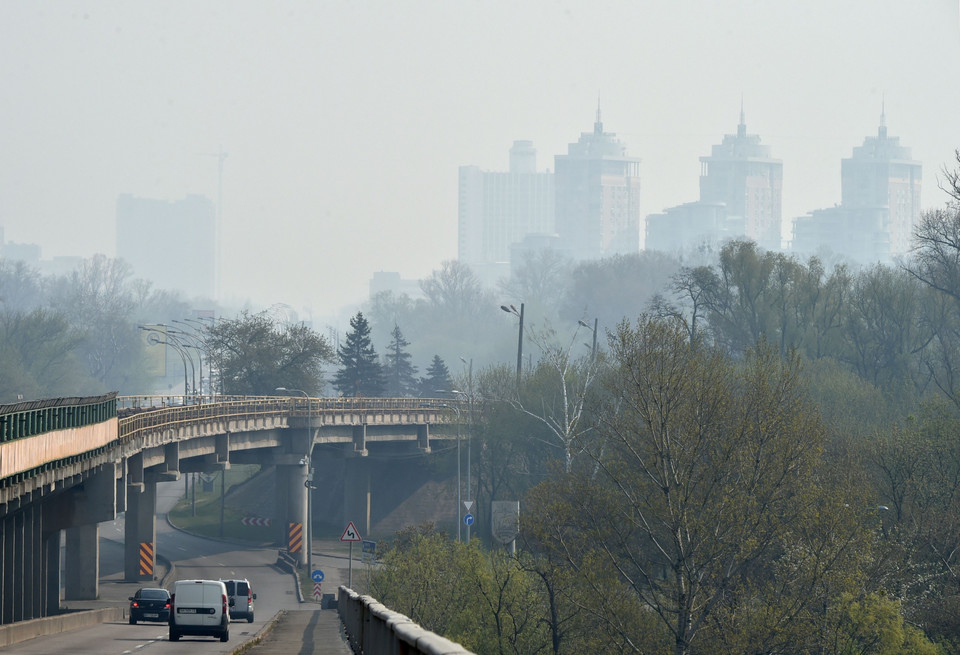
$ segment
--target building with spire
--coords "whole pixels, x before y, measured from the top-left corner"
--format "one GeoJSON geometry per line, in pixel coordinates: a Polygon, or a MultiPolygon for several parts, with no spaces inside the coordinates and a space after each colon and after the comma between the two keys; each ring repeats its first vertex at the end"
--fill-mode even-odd
{"type": "Polygon", "coordinates": [[[667,209],[662,213],[648,216],[646,222],[647,248],[673,252],[717,249],[724,241],[735,238],[750,238],[765,250],[781,250],[782,190],[782,160],[772,158],[770,147],[761,144],[759,136],[747,133],[742,101],[737,134],[725,134],[721,144],[712,146],[711,156],[701,157],[700,200],[667,209]]]}
{"type": "Polygon", "coordinates": [[[593,132],[581,133],[579,141],[569,144],[567,155],[555,155],[556,227],[560,247],[577,260],[594,259],[613,254],[638,252],[641,247],[641,232],[639,159],[628,156],[626,148],[613,133],[604,132],[599,103],[593,132]]]}
{"type": "Polygon", "coordinates": [[[458,259],[468,265],[484,283],[493,283],[509,274],[511,249],[529,234],[552,234],[554,230],[554,175],[549,172],[536,172],[536,151],[531,140],[514,141],[510,151],[509,172],[486,172],[475,166],[460,166],[459,171],[458,227],[458,259]]]}
{"type": "Polygon", "coordinates": [[[910,148],[900,145],[899,137],[889,137],[887,130],[884,105],[882,109],[877,137],[866,137],[862,146],[854,147],[852,157],[841,160],[841,204],[832,208],[816,210],[806,216],[794,219],[791,250],[802,257],[826,251],[842,254],[861,264],[891,263],[895,258],[908,252],[913,229],[920,215],[922,164],[912,159],[910,148]]]}

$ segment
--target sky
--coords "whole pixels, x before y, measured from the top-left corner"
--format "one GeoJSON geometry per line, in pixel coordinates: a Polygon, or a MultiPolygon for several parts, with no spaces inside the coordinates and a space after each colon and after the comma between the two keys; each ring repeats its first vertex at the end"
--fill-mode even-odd
{"type": "Polygon", "coordinates": [[[116,200],[121,193],[173,201],[193,193],[221,199],[221,300],[267,306],[283,302],[305,317],[330,316],[367,298],[369,280],[375,271],[397,271],[405,278],[423,278],[457,255],[457,174],[461,164],[505,172],[513,140],[533,140],[539,170],[554,169],[553,159],[593,126],[599,101],[605,131],[617,133],[631,156],[641,158],[642,215],[698,199],[699,159],[737,127],[742,100],[747,127],[783,161],[783,216],[787,220],[840,202],[840,161],[877,131],[883,107],[890,136],[898,136],[923,165],[923,208],[941,207],[947,198],[937,187],[939,169],[956,164],[954,152],[960,145],[960,11],[958,0],[415,0],[285,0],[2,1],[0,8],[0,221],[7,242],[40,244],[43,256],[115,254],[116,200]],[[224,152],[222,184],[218,181],[218,152],[224,152]]]}

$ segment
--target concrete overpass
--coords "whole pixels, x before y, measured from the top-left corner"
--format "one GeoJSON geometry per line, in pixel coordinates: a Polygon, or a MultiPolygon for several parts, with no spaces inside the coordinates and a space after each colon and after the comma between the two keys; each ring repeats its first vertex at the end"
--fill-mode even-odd
{"type": "Polygon", "coordinates": [[[233,462],[276,466],[278,537],[302,563],[306,556],[303,540],[307,518],[307,456],[314,457],[314,445],[323,444],[323,455],[343,457],[348,468],[345,513],[353,518],[363,535],[370,530],[370,475],[364,457],[377,448],[429,452],[434,439],[454,439],[452,401],[419,399],[268,397],[120,397],[112,394],[89,398],[63,398],[0,406],[0,624],[57,614],[61,595],[66,599],[94,599],[98,595],[99,524],[125,512],[125,579],[152,580],[156,559],[156,483],[178,479],[182,473],[228,468],[233,462]],[[65,546],[61,568],[61,540],[65,546]]]}

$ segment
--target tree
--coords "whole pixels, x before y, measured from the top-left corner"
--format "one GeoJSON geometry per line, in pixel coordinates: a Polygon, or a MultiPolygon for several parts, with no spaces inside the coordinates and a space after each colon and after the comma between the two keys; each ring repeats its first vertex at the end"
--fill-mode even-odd
{"type": "Polygon", "coordinates": [[[342,367],[335,375],[333,385],[344,396],[382,396],[385,384],[382,368],[370,338],[370,327],[362,312],[358,312],[350,321],[351,330],[347,333],[344,343],[339,347],[338,356],[342,367]]]}
{"type": "Polygon", "coordinates": [[[417,393],[416,367],[411,364],[411,355],[405,350],[409,343],[404,337],[398,325],[395,325],[391,336],[391,340],[385,356],[386,362],[384,369],[386,380],[386,395],[390,397],[398,397],[411,396],[417,393]]]}
{"type": "Polygon", "coordinates": [[[622,322],[612,342],[617,375],[611,376],[602,413],[601,438],[593,455],[602,477],[585,489],[596,489],[596,502],[579,501],[585,515],[581,525],[639,600],[653,612],[670,632],[676,655],[688,653],[731,593],[736,593],[741,577],[763,566],[786,546],[782,536],[795,521],[799,526],[818,499],[813,471],[822,446],[823,430],[816,415],[805,406],[796,357],[783,361],[765,344],[747,351],[741,363],[690,340],[686,328],[677,322],[642,318],[635,328],[622,322]]]}
{"type": "Polygon", "coordinates": [[[438,392],[451,391],[453,386],[449,370],[442,358],[438,355],[434,355],[430,365],[426,372],[426,377],[421,377],[419,381],[419,395],[426,397],[435,397],[439,395],[438,392]]]}
{"type": "Polygon", "coordinates": [[[272,395],[278,387],[297,388],[311,395],[320,395],[323,389],[323,365],[334,361],[333,351],[326,339],[305,325],[283,323],[266,312],[251,314],[245,311],[236,318],[221,320],[205,329],[207,356],[220,381],[221,392],[228,394],[272,395]]]}

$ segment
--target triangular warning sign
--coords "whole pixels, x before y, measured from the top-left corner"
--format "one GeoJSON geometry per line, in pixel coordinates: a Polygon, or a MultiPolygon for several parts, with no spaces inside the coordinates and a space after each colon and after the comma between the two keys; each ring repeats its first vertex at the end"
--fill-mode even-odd
{"type": "Polygon", "coordinates": [[[351,520],[340,538],[340,542],[360,542],[362,539],[357,529],[351,520]]]}

